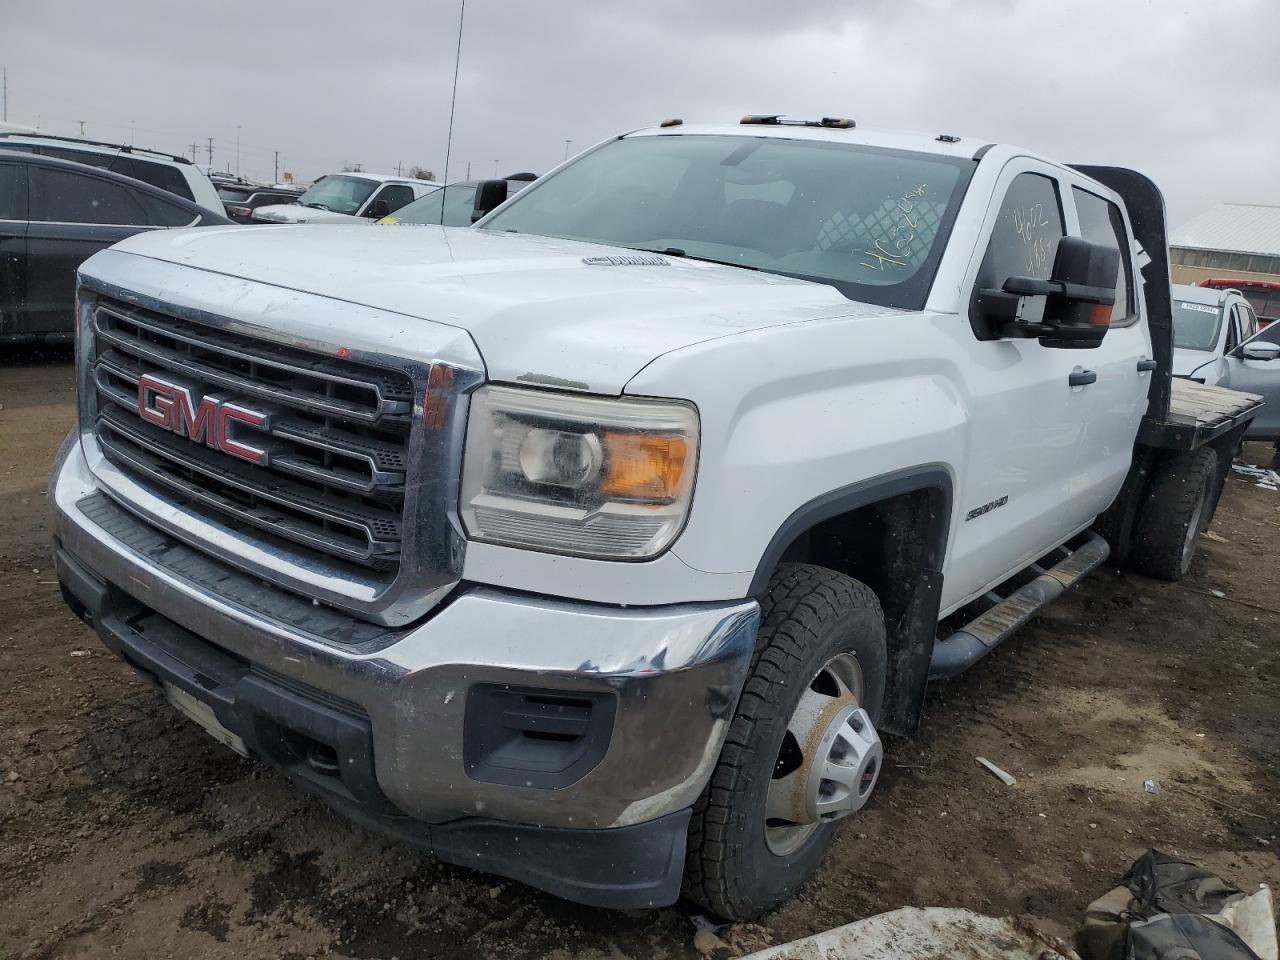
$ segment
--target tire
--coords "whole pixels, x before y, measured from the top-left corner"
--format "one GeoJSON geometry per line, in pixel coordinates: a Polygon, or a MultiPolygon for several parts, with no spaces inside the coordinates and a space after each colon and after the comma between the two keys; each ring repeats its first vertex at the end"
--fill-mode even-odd
{"type": "Polygon", "coordinates": [[[792,896],[814,873],[832,841],[839,822],[822,822],[802,828],[813,831],[781,855],[775,852],[778,842],[766,839],[765,803],[771,781],[783,766],[782,747],[798,703],[830,663],[856,661],[861,687],[855,697],[874,723],[878,723],[885,694],[887,658],[883,615],[876,594],[862,583],[828,569],[810,565],[789,563],[778,566],[762,604],[762,622],[751,668],[717,765],[694,809],[690,825],[685,874],[685,895],[711,913],[734,921],[750,920],[792,896]]]}
{"type": "Polygon", "coordinates": [[[1159,464],[1153,469],[1147,495],[1139,512],[1130,560],[1131,567],[1139,572],[1158,579],[1178,582],[1189,570],[1199,536],[1211,521],[1220,489],[1217,478],[1218,458],[1213,448],[1203,447],[1197,450],[1177,455],[1159,464]]]}

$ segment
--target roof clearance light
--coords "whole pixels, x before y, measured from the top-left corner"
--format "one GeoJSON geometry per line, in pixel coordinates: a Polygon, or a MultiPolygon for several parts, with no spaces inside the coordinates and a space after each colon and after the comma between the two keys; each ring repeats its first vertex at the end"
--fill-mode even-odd
{"type": "Polygon", "coordinates": [[[847,118],[824,117],[819,120],[797,120],[783,119],[781,115],[746,115],[740,121],[741,125],[783,125],[851,129],[857,126],[855,121],[847,118]]]}

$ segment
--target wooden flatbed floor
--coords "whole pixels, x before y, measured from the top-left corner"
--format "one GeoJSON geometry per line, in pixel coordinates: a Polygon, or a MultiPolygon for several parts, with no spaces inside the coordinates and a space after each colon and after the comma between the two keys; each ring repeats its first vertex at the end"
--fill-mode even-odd
{"type": "Polygon", "coordinates": [[[1174,377],[1171,384],[1169,416],[1164,420],[1144,419],[1139,433],[1138,442],[1145,445],[1166,448],[1190,450],[1228,431],[1249,417],[1264,402],[1261,396],[1198,383],[1184,378],[1174,377]]]}

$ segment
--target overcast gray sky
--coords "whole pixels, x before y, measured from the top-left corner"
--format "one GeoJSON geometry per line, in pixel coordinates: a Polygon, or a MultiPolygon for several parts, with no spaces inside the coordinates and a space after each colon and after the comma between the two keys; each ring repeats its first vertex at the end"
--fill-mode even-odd
{"type": "MultiPolygon", "coordinates": [[[[563,158],[567,138],[577,150],[616,132],[677,115],[687,120],[732,120],[747,112],[852,116],[861,124],[960,133],[1023,145],[1069,162],[1104,162],[1141,168],[1165,188],[1174,226],[1217,200],[1280,204],[1280,0],[645,0],[638,2],[547,0],[468,0],[450,170],[451,178],[520,170],[544,171],[563,158]]],[[[239,124],[241,173],[270,178],[274,149],[300,178],[308,180],[353,161],[374,172],[420,163],[442,174],[459,9],[456,1],[259,3],[158,0],[0,0],[0,65],[8,68],[8,119],[62,132],[110,140],[135,143],[206,158],[207,137],[214,137],[214,166],[234,168],[239,124]]]]}

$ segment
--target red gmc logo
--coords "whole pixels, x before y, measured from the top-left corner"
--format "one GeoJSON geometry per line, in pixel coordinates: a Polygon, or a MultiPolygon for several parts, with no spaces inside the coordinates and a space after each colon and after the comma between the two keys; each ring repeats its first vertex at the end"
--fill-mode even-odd
{"type": "Polygon", "coordinates": [[[233,424],[238,423],[257,428],[265,427],[269,415],[211,395],[202,397],[197,402],[191,389],[152,374],[142,374],[138,382],[137,410],[143,421],[230,455],[258,465],[267,465],[268,450],[237,441],[232,434],[233,424]]]}

